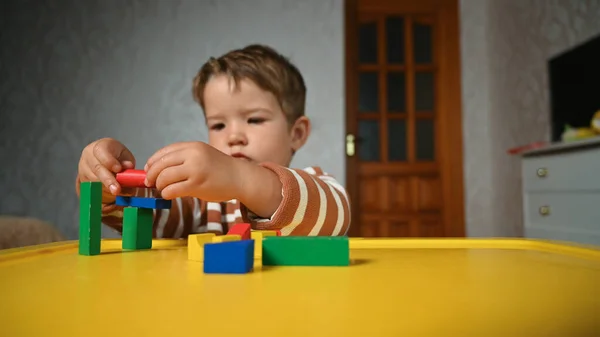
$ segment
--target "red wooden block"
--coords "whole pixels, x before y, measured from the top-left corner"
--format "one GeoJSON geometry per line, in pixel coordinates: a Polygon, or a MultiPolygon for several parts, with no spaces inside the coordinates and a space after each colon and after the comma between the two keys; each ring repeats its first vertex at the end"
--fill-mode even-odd
{"type": "Polygon", "coordinates": [[[281,236],[281,234],[280,230],[276,230],[276,236],[281,236]]]}
{"type": "Polygon", "coordinates": [[[144,188],[148,187],[143,183],[146,177],[146,173],[144,170],[132,169],[128,169],[116,174],[116,179],[119,184],[123,187],[139,187],[144,188]]]}
{"type": "Polygon", "coordinates": [[[241,240],[250,240],[251,238],[251,225],[246,223],[238,223],[231,227],[227,234],[237,234],[241,236],[241,240]]]}

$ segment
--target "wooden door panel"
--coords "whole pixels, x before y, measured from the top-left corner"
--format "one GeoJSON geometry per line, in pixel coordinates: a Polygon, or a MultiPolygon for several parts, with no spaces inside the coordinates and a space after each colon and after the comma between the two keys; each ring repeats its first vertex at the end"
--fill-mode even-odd
{"type": "Polygon", "coordinates": [[[361,236],[364,237],[406,237],[415,236],[411,230],[410,221],[392,221],[394,220],[386,221],[378,221],[374,220],[360,219],[366,224],[362,227],[361,236]]]}
{"type": "Polygon", "coordinates": [[[424,212],[435,212],[440,213],[442,209],[442,194],[441,179],[437,176],[430,177],[408,176],[366,176],[361,178],[359,191],[361,196],[359,200],[361,212],[366,213],[390,212],[395,213],[424,212]]]}
{"type": "Polygon", "coordinates": [[[379,177],[370,177],[365,177],[359,181],[360,186],[359,190],[361,195],[360,202],[360,209],[364,212],[380,212],[385,210],[384,205],[381,201],[381,194],[386,192],[385,191],[384,181],[379,177]]]}
{"type": "Polygon", "coordinates": [[[361,13],[414,13],[433,12],[451,6],[455,3],[454,1],[440,0],[360,0],[358,1],[353,1],[361,13]]]}
{"type": "Polygon", "coordinates": [[[414,163],[410,165],[396,164],[398,165],[381,165],[378,163],[370,163],[361,163],[358,169],[358,174],[362,177],[378,176],[401,175],[407,176],[425,174],[436,174],[439,170],[438,165],[434,162],[428,162],[414,163]]]}
{"type": "Polygon", "coordinates": [[[410,179],[406,176],[390,176],[382,178],[386,181],[389,198],[387,203],[388,207],[387,209],[392,211],[397,212],[405,213],[410,211],[412,207],[411,206],[412,201],[411,198],[410,179]]]}
{"type": "Polygon", "coordinates": [[[430,221],[432,220],[426,221],[420,221],[419,226],[419,231],[418,236],[423,237],[442,237],[446,236],[444,231],[444,227],[442,223],[441,219],[430,221]]]}
{"type": "Polygon", "coordinates": [[[350,231],[350,236],[418,236],[427,237],[464,235],[462,189],[460,89],[458,51],[458,0],[348,0],[346,7],[346,71],[347,141],[356,141],[356,154],[347,156],[347,186],[352,204],[353,224],[350,231]]]}
{"type": "Polygon", "coordinates": [[[434,176],[405,176],[399,175],[393,176],[379,176],[363,177],[360,182],[361,206],[361,222],[363,230],[360,236],[378,236],[387,237],[420,236],[429,237],[444,233],[441,217],[442,208],[441,187],[440,177],[434,176]]]}
{"type": "Polygon", "coordinates": [[[443,208],[442,201],[442,187],[440,176],[434,176],[432,177],[415,177],[414,180],[416,184],[416,195],[417,205],[416,210],[419,212],[436,212],[441,213],[443,208]]]}
{"type": "Polygon", "coordinates": [[[393,215],[387,214],[362,214],[360,217],[361,225],[361,237],[443,237],[446,235],[441,215],[424,215],[412,214],[414,215],[400,214],[393,215]]]}
{"type": "Polygon", "coordinates": [[[410,210],[412,201],[410,198],[410,182],[408,177],[371,176],[361,177],[359,191],[361,196],[360,201],[360,208],[362,213],[397,212],[405,212],[410,210]]]}
{"type": "Polygon", "coordinates": [[[411,229],[410,222],[408,221],[389,221],[389,228],[387,234],[388,235],[380,235],[383,237],[407,237],[412,236],[411,233],[411,229]]]}

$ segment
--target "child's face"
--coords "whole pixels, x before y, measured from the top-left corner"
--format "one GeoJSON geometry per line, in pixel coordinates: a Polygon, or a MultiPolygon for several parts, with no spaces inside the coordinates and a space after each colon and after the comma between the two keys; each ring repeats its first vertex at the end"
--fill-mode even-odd
{"type": "Polygon", "coordinates": [[[292,156],[292,151],[297,151],[305,142],[310,130],[310,123],[306,117],[299,118],[291,128],[275,96],[271,93],[263,90],[250,80],[245,79],[240,81],[238,88],[234,90],[234,81],[223,75],[219,75],[210,79],[204,89],[204,104],[210,145],[231,156],[257,163],[270,162],[285,166],[289,166],[292,156]]]}

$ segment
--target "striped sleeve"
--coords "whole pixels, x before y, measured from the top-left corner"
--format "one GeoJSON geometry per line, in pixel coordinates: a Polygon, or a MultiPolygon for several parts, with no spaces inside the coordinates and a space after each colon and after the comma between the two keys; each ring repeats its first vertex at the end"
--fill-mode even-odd
{"type": "Polygon", "coordinates": [[[242,205],[240,205],[241,213],[244,222],[251,223],[253,228],[260,229],[280,229],[281,235],[290,236],[342,236],[347,234],[350,224],[350,203],[345,188],[332,176],[324,172],[318,167],[311,167],[304,169],[292,169],[269,163],[261,165],[274,172],[279,178],[283,186],[282,194],[283,198],[281,204],[270,219],[258,218],[242,205]]]}
{"type": "MultiPolygon", "coordinates": [[[[153,210],[153,238],[185,238],[190,234],[210,231],[212,225],[208,221],[211,215],[215,217],[208,204],[196,198],[188,197],[179,198],[173,199],[171,209],[165,209],[153,210]]],[[[113,205],[102,213],[102,223],[122,234],[123,214],[123,207],[113,205]]],[[[141,197],[156,197],[159,193],[153,189],[136,188],[134,192],[127,194],[141,197]]],[[[220,208],[216,211],[220,212],[220,208]]]]}

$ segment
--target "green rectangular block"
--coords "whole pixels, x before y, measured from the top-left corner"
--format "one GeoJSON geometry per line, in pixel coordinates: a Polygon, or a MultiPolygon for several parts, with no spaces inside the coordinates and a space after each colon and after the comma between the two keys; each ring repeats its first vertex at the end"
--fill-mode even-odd
{"type": "Polygon", "coordinates": [[[139,249],[148,249],[152,248],[153,226],[153,209],[140,208],[134,207],[125,207],[124,210],[123,220],[122,249],[130,249],[134,250],[139,249]]]}
{"type": "Polygon", "coordinates": [[[262,245],[262,263],[266,266],[273,266],[277,265],[286,266],[347,266],[350,264],[349,251],[349,242],[348,237],[326,237],[322,236],[314,237],[286,236],[271,236],[264,237],[262,245]]]}
{"type": "Polygon", "coordinates": [[[96,255],[100,254],[101,234],[102,182],[81,182],[80,187],[79,228],[79,255],[96,255]]]}

